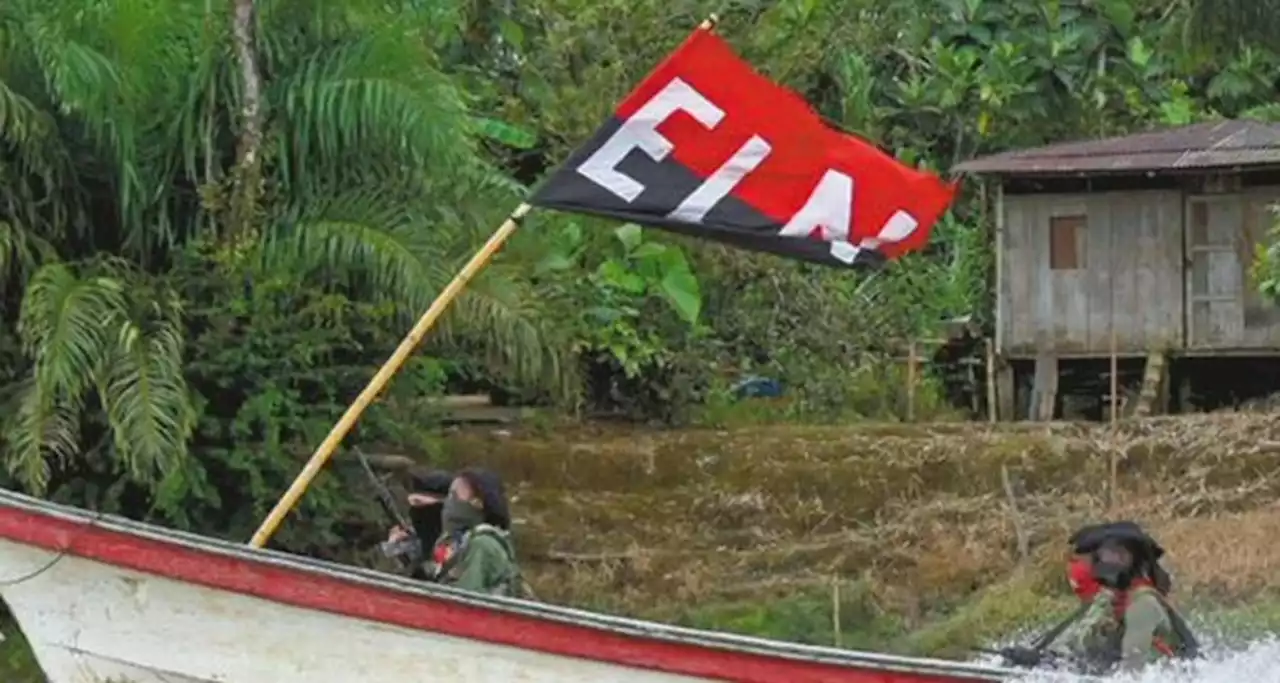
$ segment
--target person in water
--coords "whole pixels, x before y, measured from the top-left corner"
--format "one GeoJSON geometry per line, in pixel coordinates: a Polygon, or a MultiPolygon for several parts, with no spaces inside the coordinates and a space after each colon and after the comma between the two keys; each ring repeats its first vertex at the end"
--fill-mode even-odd
{"type": "Polygon", "coordinates": [[[1069,542],[1073,549],[1074,556],[1068,566],[1068,580],[1073,590],[1083,603],[1090,601],[1102,586],[1093,578],[1094,554],[1102,542],[1115,535],[1144,539],[1149,542],[1149,557],[1141,572],[1148,575],[1161,595],[1166,597],[1172,592],[1172,578],[1159,562],[1165,553],[1164,549],[1137,524],[1129,520],[1109,523],[1088,525],[1078,530],[1070,537],[1069,542]]]}
{"type": "Polygon", "coordinates": [[[476,468],[462,470],[453,480],[448,495],[444,500],[441,513],[442,532],[434,545],[432,556],[437,567],[434,579],[440,583],[487,594],[519,597],[523,596],[523,587],[510,534],[511,519],[502,481],[494,472],[476,468]]]}
{"type": "Polygon", "coordinates": [[[1027,646],[1006,648],[1000,652],[1010,665],[1035,668],[1045,664],[1065,665],[1085,673],[1105,673],[1119,668],[1129,672],[1165,655],[1186,658],[1197,657],[1198,645],[1185,622],[1166,600],[1173,584],[1170,575],[1158,564],[1165,550],[1136,523],[1125,521],[1083,527],[1070,537],[1073,555],[1067,566],[1067,579],[1081,606],[1072,615],[1027,646]]]}
{"type": "Polygon", "coordinates": [[[1070,563],[1069,574],[1073,589],[1082,602],[1082,609],[1065,629],[1057,643],[1088,673],[1128,672],[1137,670],[1164,657],[1194,657],[1198,646],[1186,626],[1166,600],[1172,582],[1157,562],[1165,551],[1135,523],[1122,522],[1083,530],[1072,538],[1077,551],[1084,550],[1070,563]]]}

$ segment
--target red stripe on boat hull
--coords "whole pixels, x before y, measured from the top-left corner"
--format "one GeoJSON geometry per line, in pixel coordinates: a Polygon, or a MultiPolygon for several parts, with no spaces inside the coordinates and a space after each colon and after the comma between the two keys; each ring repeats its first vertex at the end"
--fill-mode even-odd
{"type": "Polygon", "coordinates": [[[260,598],[293,606],[506,646],[688,676],[753,683],[955,683],[962,680],[951,676],[867,670],[637,637],[584,626],[554,622],[338,578],[309,571],[229,556],[95,525],[89,522],[39,514],[11,507],[0,507],[0,537],[23,543],[153,575],[260,598]]]}

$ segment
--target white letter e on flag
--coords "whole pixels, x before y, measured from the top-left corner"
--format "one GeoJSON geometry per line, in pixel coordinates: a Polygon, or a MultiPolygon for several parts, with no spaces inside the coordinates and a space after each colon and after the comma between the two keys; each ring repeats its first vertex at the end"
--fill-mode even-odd
{"type": "Polygon", "coordinates": [[[678,110],[686,112],[708,129],[715,128],[726,114],[685,81],[675,78],[624,122],[614,134],[576,169],[579,173],[628,202],[634,201],[646,188],[641,183],[617,170],[617,165],[634,149],[641,149],[656,162],[663,161],[675,146],[657,131],[657,127],[678,110]]]}

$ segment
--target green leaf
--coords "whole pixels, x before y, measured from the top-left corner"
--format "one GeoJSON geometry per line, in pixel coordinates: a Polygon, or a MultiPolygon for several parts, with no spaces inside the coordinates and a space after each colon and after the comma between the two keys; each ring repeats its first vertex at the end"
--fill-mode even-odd
{"type": "Polygon", "coordinates": [[[631,257],[638,260],[661,256],[667,251],[666,245],[656,242],[647,242],[642,244],[629,254],[631,257]]]}
{"type": "Polygon", "coordinates": [[[1241,113],[1240,118],[1257,120],[1265,122],[1280,122],[1280,103],[1270,103],[1251,108],[1241,113]]]}
{"type": "Polygon", "coordinates": [[[597,271],[598,275],[608,284],[618,288],[628,293],[636,295],[643,294],[647,288],[644,279],[638,275],[629,271],[624,264],[612,259],[600,264],[597,271]]]}
{"type": "Polygon", "coordinates": [[[586,316],[593,319],[598,322],[608,324],[616,321],[620,319],[624,316],[624,312],[614,308],[601,306],[588,308],[585,312],[586,316]]]}
{"type": "Polygon", "coordinates": [[[1192,107],[1192,103],[1183,98],[1178,98],[1160,104],[1161,117],[1166,125],[1175,126],[1180,126],[1192,123],[1194,119],[1194,113],[1192,107]]]}
{"type": "Polygon", "coordinates": [[[1150,63],[1153,54],[1140,37],[1135,36],[1129,40],[1127,47],[1127,54],[1129,61],[1141,69],[1145,69],[1150,63]]]}
{"type": "Polygon", "coordinates": [[[481,136],[514,148],[525,150],[533,148],[537,142],[536,134],[526,129],[495,119],[479,117],[473,119],[476,132],[481,136]]]}
{"type": "Polygon", "coordinates": [[[643,240],[643,229],[639,225],[632,223],[628,223],[619,227],[615,230],[615,234],[628,252],[639,246],[643,240]]]}
{"type": "Polygon", "coordinates": [[[524,29],[517,23],[508,18],[502,18],[499,23],[499,32],[503,39],[518,50],[522,50],[524,43],[524,29]]]}
{"type": "Polygon", "coordinates": [[[1135,9],[1131,0],[1104,0],[1100,5],[1100,9],[1107,19],[1122,35],[1126,35],[1134,29],[1135,9]]]}
{"type": "Polygon", "coordinates": [[[1219,72],[1211,81],[1206,91],[1209,97],[1217,99],[1239,97],[1249,95],[1254,88],[1254,84],[1249,78],[1230,70],[1219,72]]]}
{"type": "Polygon", "coordinates": [[[691,325],[696,323],[700,314],[702,299],[698,281],[691,271],[675,269],[667,272],[661,280],[661,291],[676,311],[684,321],[691,325]]]}
{"type": "Polygon", "coordinates": [[[558,253],[554,253],[547,256],[540,261],[536,268],[537,272],[542,273],[562,271],[573,267],[574,261],[565,255],[558,253]]]}
{"type": "Polygon", "coordinates": [[[583,241],[583,230],[580,223],[575,221],[567,224],[559,233],[559,238],[562,243],[571,248],[575,248],[581,245],[583,241]]]}

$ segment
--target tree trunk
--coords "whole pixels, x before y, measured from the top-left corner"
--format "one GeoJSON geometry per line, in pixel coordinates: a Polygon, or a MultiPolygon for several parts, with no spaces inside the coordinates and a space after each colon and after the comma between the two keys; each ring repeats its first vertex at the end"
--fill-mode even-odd
{"type": "Polygon", "coordinates": [[[255,11],[254,0],[234,0],[234,6],[232,27],[234,44],[242,82],[242,106],[236,166],[232,175],[232,185],[229,229],[233,238],[242,236],[251,230],[261,186],[261,149],[265,116],[262,104],[262,85],[255,44],[255,11]]]}

